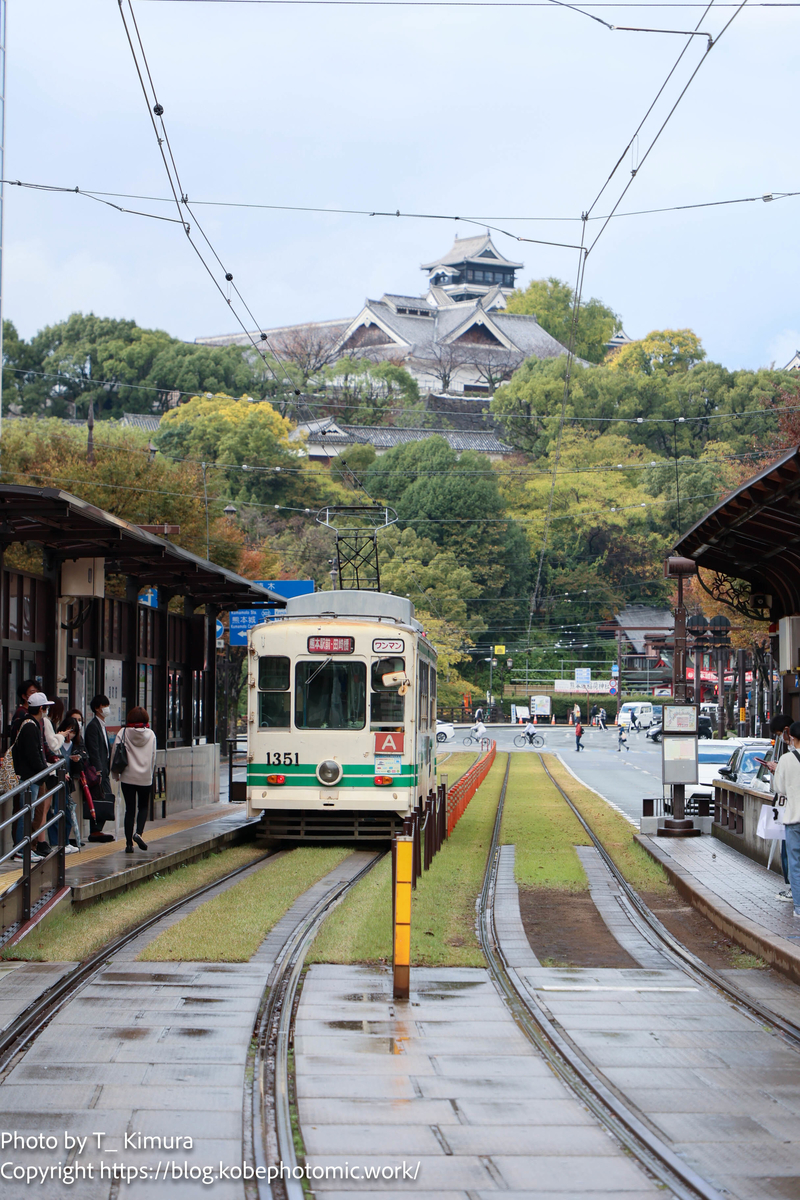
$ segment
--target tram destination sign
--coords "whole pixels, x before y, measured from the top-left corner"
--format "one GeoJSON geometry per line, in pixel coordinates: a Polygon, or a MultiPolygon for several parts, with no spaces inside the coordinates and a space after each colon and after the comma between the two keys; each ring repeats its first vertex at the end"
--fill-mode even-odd
{"type": "Polygon", "coordinates": [[[320,653],[333,654],[354,653],[354,638],[341,636],[309,636],[307,643],[308,653],[320,653]]]}

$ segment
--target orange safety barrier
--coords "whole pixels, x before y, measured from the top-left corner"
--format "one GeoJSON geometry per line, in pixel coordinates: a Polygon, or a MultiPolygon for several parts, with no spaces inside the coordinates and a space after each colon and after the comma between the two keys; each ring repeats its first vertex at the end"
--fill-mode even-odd
{"type": "Polygon", "coordinates": [[[447,829],[449,837],[470,801],[488,774],[495,760],[496,754],[496,742],[492,741],[489,751],[483,754],[478,760],[449,790],[447,796],[447,829]]]}

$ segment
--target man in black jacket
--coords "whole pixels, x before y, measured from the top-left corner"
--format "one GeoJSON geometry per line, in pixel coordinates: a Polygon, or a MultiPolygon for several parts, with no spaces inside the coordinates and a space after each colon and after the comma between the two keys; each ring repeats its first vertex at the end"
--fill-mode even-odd
{"type": "Polygon", "coordinates": [[[22,722],[28,716],[28,699],[31,694],[39,691],[39,686],[35,679],[27,679],[20,684],[17,690],[19,704],[12,718],[9,731],[11,744],[13,744],[22,722]]]}
{"type": "MultiPolygon", "coordinates": [[[[42,727],[45,707],[51,703],[43,693],[36,691],[27,696],[27,716],[20,724],[12,750],[14,769],[21,782],[32,778],[47,768],[47,762],[45,756],[43,732],[42,727]]],[[[48,804],[44,803],[34,810],[32,825],[32,853],[41,857],[47,855],[51,848],[44,835],[38,839],[34,836],[45,820],[48,804]]],[[[30,784],[31,802],[37,799],[42,783],[30,784]]],[[[17,854],[15,858],[21,858],[22,854],[17,854]]]]}
{"type": "MultiPolygon", "coordinates": [[[[113,804],[114,798],[110,783],[109,768],[109,742],[105,722],[110,710],[110,702],[108,697],[100,693],[91,699],[90,705],[93,715],[84,732],[84,744],[90,763],[100,775],[103,801],[109,801],[113,804]]],[[[102,833],[104,819],[90,820],[90,832],[88,840],[95,842],[106,842],[114,840],[113,835],[102,833]]]]}

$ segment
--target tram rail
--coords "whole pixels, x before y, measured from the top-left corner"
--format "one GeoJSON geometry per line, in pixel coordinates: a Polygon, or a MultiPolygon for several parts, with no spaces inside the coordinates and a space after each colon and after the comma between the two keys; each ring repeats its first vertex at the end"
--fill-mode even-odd
{"type": "Polygon", "coordinates": [[[698,1174],[657,1135],[625,1097],[608,1083],[570,1038],[565,1029],[540,1006],[524,986],[515,969],[505,962],[494,927],[494,900],[499,850],[499,839],[511,759],[509,755],[495,819],[484,881],[478,905],[478,929],[480,942],[493,980],[505,999],[516,1022],[560,1078],[649,1175],[667,1188],[679,1200],[722,1200],[720,1193],[698,1174]]]}
{"type": "Polygon", "coordinates": [[[626,879],[574,803],[553,776],[542,756],[542,764],[548,777],[579,821],[620,888],[622,906],[628,918],[640,934],[655,948],[696,982],[708,985],[724,995],[725,999],[744,1010],[792,1044],[795,1049],[800,1049],[800,1026],[775,1012],[725,978],[701,960],[666,928],[626,879]]]}

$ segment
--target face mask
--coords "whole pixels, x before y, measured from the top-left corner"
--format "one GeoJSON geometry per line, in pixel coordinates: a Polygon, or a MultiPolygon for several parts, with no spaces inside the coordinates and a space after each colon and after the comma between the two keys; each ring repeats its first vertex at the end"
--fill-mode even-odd
{"type": "Polygon", "coordinates": [[[110,707],[102,707],[99,711],[100,716],[104,721],[110,713],[110,707]]]}

